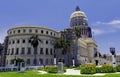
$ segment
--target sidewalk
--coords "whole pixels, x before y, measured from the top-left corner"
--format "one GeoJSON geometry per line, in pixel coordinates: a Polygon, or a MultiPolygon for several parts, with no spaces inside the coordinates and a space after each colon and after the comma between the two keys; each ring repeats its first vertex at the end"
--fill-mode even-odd
{"type": "MultiPolygon", "coordinates": [[[[69,75],[78,75],[89,76],[89,75],[85,74],[81,74],[80,71],[80,70],[68,69],[67,68],[65,73],[62,74],[69,75]]],[[[105,74],[106,73],[102,74],[104,73],[95,73],[97,74],[92,74],[95,76],[104,76],[105,74]]],[[[91,75],[91,76],[92,76],[92,75],[91,75]]]]}

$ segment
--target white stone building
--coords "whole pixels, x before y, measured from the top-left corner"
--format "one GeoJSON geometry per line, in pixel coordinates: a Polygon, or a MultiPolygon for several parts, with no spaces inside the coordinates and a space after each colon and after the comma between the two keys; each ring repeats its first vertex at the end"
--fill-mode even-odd
{"type": "Polygon", "coordinates": [[[58,32],[54,30],[48,28],[36,26],[19,26],[21,27],[16,27],[9,29],[7,33],[8,33],[9,42],[8,43],[8,47],[6,59],[6,65],[10,65],[11,63],[11,59],[18,58],[22,58],[25,62],[25,63],[27,66],[32,65],[34,65],[34,50],[32,46],[30,41],[30,37],[33,35],[38,35],[40,40],[42,40],[42,42],[40,42],[37,50],[37,65],[53,65],[53,59],[54,51],[54,47],[53,42],[54,44],[55,39],[60,37],[58,32]]]}

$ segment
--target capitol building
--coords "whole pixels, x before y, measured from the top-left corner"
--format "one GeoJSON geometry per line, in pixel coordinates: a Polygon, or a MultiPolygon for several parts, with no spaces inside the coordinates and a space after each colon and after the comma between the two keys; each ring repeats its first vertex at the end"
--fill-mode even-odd
{"type": "Polygon", "coordinates": [[[44,27],[40,26],[18,26],[11,28],[7,31],[6,47],[7,48],[5,52],[6,52],[5,61],[5,66],[10,66],[11,64],[11,60],[16,58],[20,58],[24,60],[26,66],[34,66],[35,62],[34,53],[34,49],[31,43],[30,37],[34,35],[38,35],[38,38],[40,38],[41,42],[39,42],[39,44],[37,48],[36,60],[37,66],[42,65],[54,65],[54,58],[56,58],[56,62],[57,64],[59,60],[63,61],[64,65],[73,65],[73,58],[74,60],[75,66],[80,65],[87,63],[94,63],[96,64],[100,61],[94,57],[99,57],[99,53],[98,47],[95,41],[92,37],[92,34],[91,29],[88,24],[88,20],[87,17],[84,12],[81,11],[79,7],[76,7],[75,11],[71,14],[70,19],[70,27],[66,29],[64,29],[66,32],[65,37],[66,35],[66,39],[70,41],[69,53],[67,50],[64,54],[63,52],[62,54],[63,50],[55,50],[54,45],[54,44],[56,40],[61,38],[62,33],[49,28],[44,27]],[[76,28],[79,28],[80,30],[79,35],[81,36],[77,37],[74,33],[76,28]]]}

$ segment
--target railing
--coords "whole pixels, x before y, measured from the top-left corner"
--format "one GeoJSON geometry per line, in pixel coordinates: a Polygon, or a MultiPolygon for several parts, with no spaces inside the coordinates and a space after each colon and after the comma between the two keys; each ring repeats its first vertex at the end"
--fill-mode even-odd
{"type": "Polygon", "coordinates": [[[43,66],[27,66],[23,67],[13,66],[8,66],[4,67],[0,67],[0,72],[5,72],[16,71],[20,71],[21,68],[24,68],[24,70],[32,70],[38,68],[45,67],[43,66]]]}
{"type": "Polygon", "coordinates": [[[11,71],[17,71],[18,69],[18,67],[16,66],[12,67],[0,67],[0,72],[4,72],[11,71]]]}

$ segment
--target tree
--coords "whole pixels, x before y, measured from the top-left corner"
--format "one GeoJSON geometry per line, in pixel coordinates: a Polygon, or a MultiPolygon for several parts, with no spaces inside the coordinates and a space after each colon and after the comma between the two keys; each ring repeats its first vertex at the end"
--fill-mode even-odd
{"type": "Polygon", "coordinates": [[[21,64],[19,63],[24,62],[24,60],[20,58],[15,59],[17,58],[13,59],[11,59],[11,64],[15,64],[14,63],[15,60],[16,62],[15,66],[21,64]]]}
{"type": "Polygon", "coordinates": [[[74,48],[75,52],[74,53],[75,63],[78,67],[79,64],[77,60],[79,60],[76,58],[78,58],[77,54],[78,56],[78,40],[81,36],[81,32],[80,27],[75,27],[74,30],[73,35],[75,35],[75,43],[74,48]]]}
{"type": "Polygon", "coordinates": [[[38,37],[38,35],[32,35],[34,36],[30,37],[32,47],[33,45],[34,51],[34,58],[35,56],[34,61],[34,62],[35,67],[37,63],[36,56],[37,52],[37,48],[39,44],[39,40],[41,43],[41,41],[38,37]]]}
{"type": "Polygon", "coordinates": [[[79,27],[75,27],[75,34],[78,40],[79,37],[81,37],[81,32],[79,27]]]}
{"type": "MultiPolygon", "coordinates": [[[[63,30],[65,31],[61,31],[61,38],[57,39],[55,42],[54,46],[55,50],[57,49],[61,49],[63,56],[64,54],[64,59],[66,59],[66,60],[68,63],[69,65],[69,60],[67,60],[68,59],[70,54],[69,55],[70,51],[70,47],[71,43],[67,38],[67,30],[63,30]],[[68,57],[66,58],[65,57],[66,55],[68,57]]],[[[57,53],[56,51],[55,53],[57,53]]]]}

